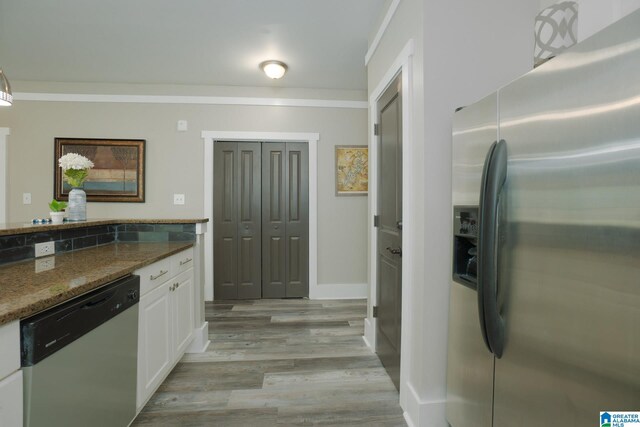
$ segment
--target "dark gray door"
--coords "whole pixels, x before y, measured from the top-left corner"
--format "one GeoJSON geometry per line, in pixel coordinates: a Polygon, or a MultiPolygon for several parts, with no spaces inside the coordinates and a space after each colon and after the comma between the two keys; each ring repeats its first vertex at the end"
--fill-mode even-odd
{"type": "Polygon", "coordinates": [[[308,297],[308,147],[306,143],[215,142],[214,151],[214,294],[216,299],[250,299],[261,298],[308,297]]]}
{"type": "Polygon", "coordinates": [[[379,158],[378,211],[379,216],[377,254],[377,315],[376,352],[397,389],[399,389],[400,369],[401,317],[402,274],[402,125],[401,76],[398,76],[377,102],[379,158]]]}
{"type": "Polygon", "coordinates": [[[262,290],[264,298],[274,298],[286,296],[286,207],[285,187],[286,175],[285,166],[286,148],[285,143],[269,143],[264,146],[262,155],[263,171],[263,189],[262,194],[263,218],[263,247],[262,290]]]}
{"type": "Polygon", "coordinates": [[[262,150],[262,205],[263,211],[262,292],[263,298],[301,297],[308,296],[308,146],[304,143],[264,143],[262,150]]]}
{"type": "Polygon", "coordinates": [[[215,142],[214,151],[214,292],[217,299],[248,299],[261,298],[261,144],[255,143],[215,142]]]}

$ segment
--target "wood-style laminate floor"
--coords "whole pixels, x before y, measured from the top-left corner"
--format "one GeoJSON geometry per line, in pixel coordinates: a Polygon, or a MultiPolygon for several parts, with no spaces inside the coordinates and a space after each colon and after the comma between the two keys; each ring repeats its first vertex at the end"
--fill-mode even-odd
{"type": "Polygon", "coordinates": [[[365,300],[254,300],[250,301],[218,301],[206,304],[206,317],[208,321],[211,344],[205,353],[185,355],[138,416],[132,426],[237,426],[241,427],[296,426],[406,426],[398,400],[398,394],[376,355],[366,347],[362,338],[366,304],[365,300]]]}

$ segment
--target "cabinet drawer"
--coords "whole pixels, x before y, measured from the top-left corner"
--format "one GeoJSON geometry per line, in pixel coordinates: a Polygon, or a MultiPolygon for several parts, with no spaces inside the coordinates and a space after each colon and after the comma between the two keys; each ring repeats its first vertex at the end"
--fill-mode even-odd
{"type": "Polygon", "coordinates": [[[175,276],[175,272],[172,271],[171,262],[171,258],[166,258],[144,267],[138,270],[134,273],[140,276],[140,295],[142,296],[165,282],[169,279],[175,276]]]}
{"type": "Polygon", "coordinates": [[[176,275],[181,273],[193,267],[194,261],[194,252],[193,248],[189,248],[171,257],[172,264],[171,266],[173,274],[176,275]]]}
{"type": "Polygon", "coordinates": [[[14,321],[14,322],[6,324],[0,326],[0,380],[6,377],[20,368],[20,342],[19,321],[14,321]]]}

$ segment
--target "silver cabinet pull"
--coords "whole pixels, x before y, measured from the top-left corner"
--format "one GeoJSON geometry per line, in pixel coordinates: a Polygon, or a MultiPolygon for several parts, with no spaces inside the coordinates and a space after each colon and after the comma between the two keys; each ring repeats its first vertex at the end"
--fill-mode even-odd
{"type": "Polygon", "coordinates": [[[194,259],[191,258],[186,258],[185,260],[181,261],[180,262],[180,266],[181,266],[190,262],[194,259]]]}
{"type": "Polygon", "coordinates": [[[168,273],[168,270],[160,270],[160,273],[154,276],[155,275],[150,275],[150,280],[155,280],[164,275],[168,273]]]}

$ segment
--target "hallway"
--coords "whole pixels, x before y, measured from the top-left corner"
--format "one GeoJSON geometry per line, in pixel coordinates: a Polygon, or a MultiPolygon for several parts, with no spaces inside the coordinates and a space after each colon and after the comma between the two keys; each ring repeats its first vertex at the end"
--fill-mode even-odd
{"type": "Polygon", "coordinates": [[[134,426],[340,426],[405,426],[397,392],[378,359],[365,345],[362,339],[366,300],[297,300],[280,300],[217,301],[206,305],[206,314],[212,343],[204,354],[186,354],[135,420],[134,426]]]}

